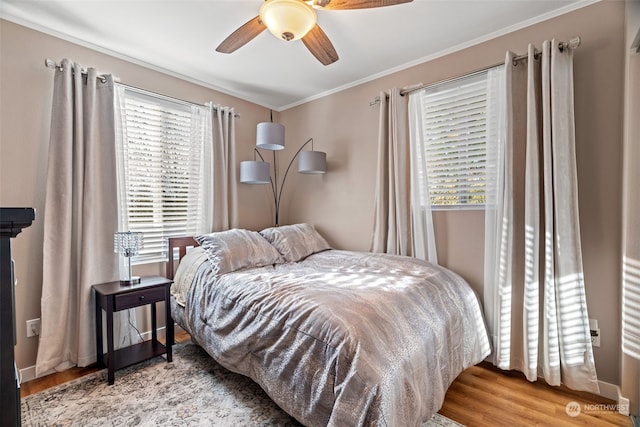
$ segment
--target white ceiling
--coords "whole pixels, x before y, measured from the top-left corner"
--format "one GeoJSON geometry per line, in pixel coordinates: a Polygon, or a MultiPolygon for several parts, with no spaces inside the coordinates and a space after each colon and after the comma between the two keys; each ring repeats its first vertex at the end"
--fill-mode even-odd
{"type": "Polygon", "coordinates": [[[318,11],[318,23],[330,38],[340,57],[336,63],[325,67],[317,61],[300,41],[286,42],[277,39],[266,31],[232,54],[223,54],[215,51],[216,46],[238,27],[257,15],[262,0],[9,0],[0,0],[1,16],[6,19],[118,57],[168,73],[276,110],[283,110],[302,103],[477,43],[592,3],[598,0],[415,0],[411,3],[381,8],[356,10],[318,11]]]}

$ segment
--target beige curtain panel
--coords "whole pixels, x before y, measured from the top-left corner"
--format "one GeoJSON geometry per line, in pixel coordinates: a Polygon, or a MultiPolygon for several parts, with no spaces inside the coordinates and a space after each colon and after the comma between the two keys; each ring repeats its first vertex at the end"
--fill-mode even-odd
{"type": "Polygon", "coordinates": [[[371,252],[376,252],[400,255],[411,255],[410,222],[411,221],[409,175],[410,167],[409,150],[409,141],[407,129],[407,100],[400,95],[400,90],[395,88],[386,93],[380,92],[380,105],[378,139],[378,157],[374,214],[374,226],[371,247],[371,252]]]}
{"type": "Polygon", "coordinates": [[[493,362],[502,369],[516,369],[522,371],[531,382],[542,376],[551,385],[564,384],[573,389],[598,393],[599,389],[591,344],[583,274],[577,193],[573,93],[573,52],[569,49],[559,50],[558,41],[544,41],[540,57],[536,58],[534,46],[529,46],[528,61],[513,64],[514,56],[510,51],[506,57],[502,101],[503,109],[498,114],[500,121],[497,137],[489,140],[496,159],[496,200],[494,205],[488,205],[486,213],[485,282],[485,310],[494,345],[493,362]]]}
{"type": "Polygon", "coordinates": [[[238,212],[236,167],[235,144],[235,112],[234,108],[214,105],[212,109],[212,120],[213,172],[212,194],[213,200],[211,213],[212,228],[206,232],[227,230],[238,226],[239,216],[238,212]]]}
{"type": "Polygon", "coordinates": [[[94,304],[91,285],[118,279],[118,260],[113,251],[113,234],[117,229],[117,189],[114,141],[114,92],[112,75],[98,77],[97,70],[89,68],[84,75],[81,66],[65,59],[55,71],[46,195],[44,213],[43,273],[41,308],[42,326],[36,364],[36,377],[52,369],[62,370],[75,365],[84,366],[96,362],[94,304]]]}

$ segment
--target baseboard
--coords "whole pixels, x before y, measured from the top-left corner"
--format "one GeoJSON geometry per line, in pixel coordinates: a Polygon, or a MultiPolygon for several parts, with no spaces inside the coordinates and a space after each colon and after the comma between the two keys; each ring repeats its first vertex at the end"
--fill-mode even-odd
{"type": "MultiPolygon", "coordinates": [[[[21,384],[32,380],[37,378],[35,374],[36,373],[36,369],[35,365],[33,365],[26,368],[21,369],[19,370],[20,378],[20,382],[21,384]]],[[[43,377],[51,374],[56,372],[54,370],[50,370],[39,376],[43,377]]]]}
{"type": "Polygon", "coordinates": [[[598,381],[600,391],[599,395],[613,401],[618,401],[620,394],[620,388],[616,385],[602,381],[598,381]]]}
{"type": "Polygon", "coordinates": [[[600,396],[604,397],[610,400],[617,402],[616,408],[618,413],[626,416],[630,416],[630,403],[628,399],[623,396],[620,387],[616,385],[602,381],[599,381],[600,396]]]}
{"type": "MultiPolygon", "coordinates": [[[[27,367],[19,370],[20,379],[20,383],[23,383],[55,373],[56,371],[52,369],[36,377],[36,369],[35,365],[27,367]]],[[[157,330],[158,339],[164,339],[166,335],[166,331],[165,327],[159,327],[157,330]]],[[[151,331],[141,333],[142,338],[146,341],[151,339],[151,331]]],[[[177,323],[174,327],[174,332],[183,332],[182,328],[177,323]]]]}

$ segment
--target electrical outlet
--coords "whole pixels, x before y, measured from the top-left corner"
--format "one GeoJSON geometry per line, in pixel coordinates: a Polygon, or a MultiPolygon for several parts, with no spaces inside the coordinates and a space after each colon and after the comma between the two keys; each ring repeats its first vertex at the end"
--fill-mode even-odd
{"type": "Polygon", "coordinates": [[[590,331],[592,346],[595,347],[600,347],[600,330],[601,329],[597,328],[595,329],[591,329],[590,331]]]}
{"type": "Polygon", "coordinates": [[[40,318],[36,318],[36,319],[27,320],[26,323],[26,335],[27,337],[31,337],[36,336],[40,334],[40,326],[41,328],[40,318]]]}

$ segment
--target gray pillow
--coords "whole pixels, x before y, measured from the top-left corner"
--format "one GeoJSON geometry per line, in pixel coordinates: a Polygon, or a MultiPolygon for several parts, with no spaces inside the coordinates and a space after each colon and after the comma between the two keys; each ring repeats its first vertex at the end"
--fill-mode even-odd
{"type": "Polygon", "coordinates": [[[195,239],[204,249],[215,273],[222,274],[248,267],[257,267],[275,264],[284,262],[278,251],[257,232],[243,229],[232,229],[226,231],[216,232],[195,237],[195,239]]]}
{"type": "Polygon", "coordinates": [[[287,262],[295,262],[303,259],[314,253],[329,249],[332,249],[327,242],[315,229],[311,224],[302,223],[301,224],[289,225],[264,229],[260,233],[266,240],[274,246],[287,262]]]}

